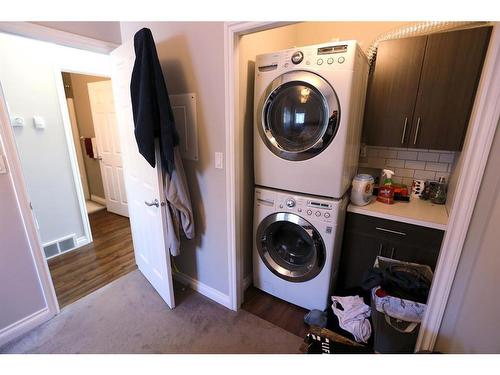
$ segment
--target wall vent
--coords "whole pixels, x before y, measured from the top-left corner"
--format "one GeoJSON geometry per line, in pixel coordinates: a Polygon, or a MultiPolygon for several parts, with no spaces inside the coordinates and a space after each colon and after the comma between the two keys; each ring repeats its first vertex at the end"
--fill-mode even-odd
{"type": "Polygon", "coordinates": [[[43,245],[43,249],[45,254],[46,259],[51,258],[60,254],[66,252],[75,248],[76,247],[76,243],[74,235],[71,235],[43,245]]]}

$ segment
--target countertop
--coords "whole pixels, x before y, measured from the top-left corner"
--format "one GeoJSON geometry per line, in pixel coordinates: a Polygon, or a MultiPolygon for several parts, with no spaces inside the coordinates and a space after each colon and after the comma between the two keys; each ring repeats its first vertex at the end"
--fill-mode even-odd
{"type": "Polygon", "coordinates": [[[440,205],[434,204],[427,200],[423,200],[419,198],[411,198],[410,202],[405,202],[395,201],[395,203],[390,205],[376,201],[376,197],[372,197],[372,202],[364,206],[357,206],[352,203],[348,205],[347,211],[360,214],[391,220],[442,230],[446,230],[448,219],[448,214],[445,205],[440,205]]]}

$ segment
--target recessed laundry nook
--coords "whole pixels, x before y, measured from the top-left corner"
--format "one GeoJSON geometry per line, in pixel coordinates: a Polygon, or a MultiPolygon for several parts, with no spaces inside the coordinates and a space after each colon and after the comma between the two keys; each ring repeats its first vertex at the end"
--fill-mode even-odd
{"type": "Polygon", "coordinates": [[[492,285],[498,282],[498,170],[500,150],[499,117],[500,27],[497,21],[450,21],[152,22],[136,21],[82,22],[0,22],[0,206],[0,353],[215,354],[345,354],[500,353],[496,314],[500,312],[492,285]]]}

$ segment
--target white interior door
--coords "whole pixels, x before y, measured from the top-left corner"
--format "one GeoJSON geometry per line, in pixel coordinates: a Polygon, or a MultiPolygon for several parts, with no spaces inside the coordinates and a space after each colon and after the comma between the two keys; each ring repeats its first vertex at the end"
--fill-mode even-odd
{"type": "Polygon", "coordinates": [[[124,180],[122,156],[117,126],[117,119],[113,97],[112,85],[110,80],[88,83],[88,89],[93,122],[96,136],[98,157],[100,160],[100,166],[104,189],[107,208],[108,211],[125,216],[129,216],[127,197],[124,180]]]}
{"type": "Polygon", "coordinates": [[[172,309],[175,305],[169,249],[166,248],[166,207],[164,203],[164,195],[159,154],[157,145],[157,167],[153,169],[139,153],[134,134],[133,115],[130,94],[130,83],[134,60],[134,53],[132,41],[129,41],[112,52],[112,81],[124,167],[125,182],[129,205],[129,212],[136,262],[140,270],[165,301],[172,309]]]}

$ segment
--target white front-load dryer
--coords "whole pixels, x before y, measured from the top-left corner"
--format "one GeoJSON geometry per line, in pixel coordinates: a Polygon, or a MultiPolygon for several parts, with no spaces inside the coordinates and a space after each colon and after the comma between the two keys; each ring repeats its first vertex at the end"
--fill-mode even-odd
{"type": "Polygon", "coordinates": [[[253,275],[254,286],[270,294],[304,308],[324,310],[328,306],[332,285],[337,275],[346,207],[348,201],[346,197],[340,200],[330,199],[257,187],[255,191],[254,218],[253,275]]]}
{"type": "Polygon", "coordinates": [[[341,198],[348,188],[357,168],[368,73],[368,59],[355,41],[343,41],[284,50],[256,56],[254,96],[254,168],[256,185],[335,198],[341,198]]]}

